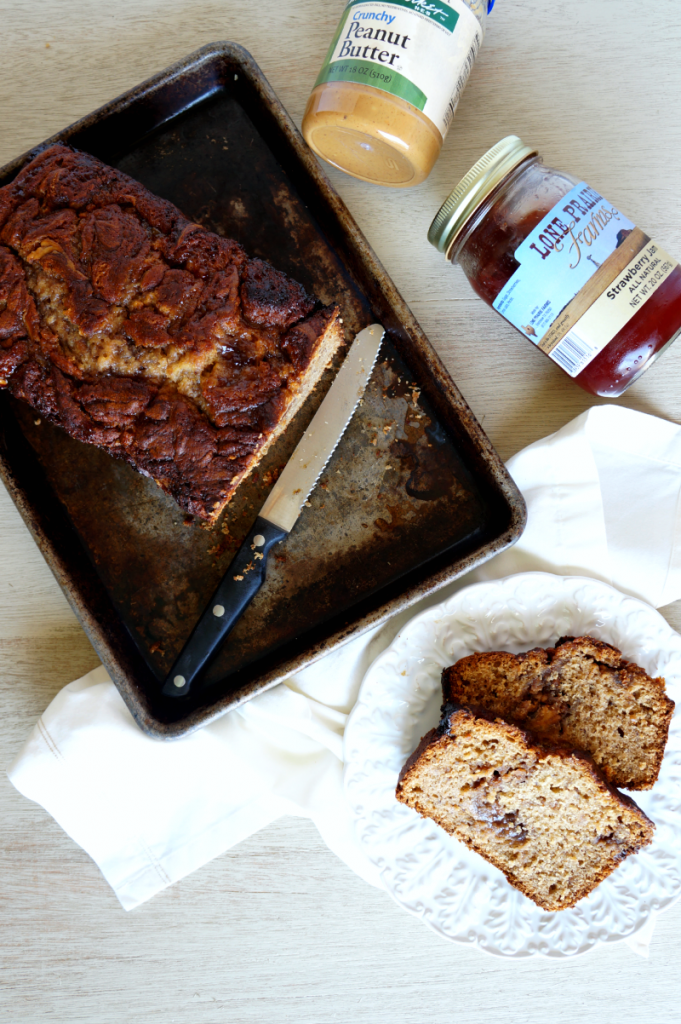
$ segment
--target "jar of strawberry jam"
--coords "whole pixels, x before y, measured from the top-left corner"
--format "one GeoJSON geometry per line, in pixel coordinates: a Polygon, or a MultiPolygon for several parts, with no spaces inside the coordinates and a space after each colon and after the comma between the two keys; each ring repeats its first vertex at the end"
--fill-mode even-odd
{"type": "Polygon", "coordinates": [[[509,136],[486,153],[461,181],[443,205],[429,228],[428,240],[452,262],[460,264],[475,291],[588,392],[603,397],[619,397],[681,333],[681,267],[663,249],[587,183],[571,175],[544,166],[539,156],[516,136],[509,136]]]}

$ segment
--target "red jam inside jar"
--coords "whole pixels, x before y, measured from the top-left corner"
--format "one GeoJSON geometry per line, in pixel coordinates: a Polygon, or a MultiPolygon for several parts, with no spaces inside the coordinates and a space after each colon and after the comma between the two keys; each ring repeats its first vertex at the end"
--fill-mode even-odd
{"type": "MultiPolygon", "coordinates": [[[[562,199],[579,188],[579,179],[547,167],[514,136],[490,150],[458,186],[434,221],[428,238],[454,263],[459,263],[477,294],[492,307],[521,266],[516,257],[517,250],[550,213],[556,213],[551,235],[541,234],[542,243],[535,240],[533,259],[547,256],[560,237],[567,250],[579,227],[562,211],[572,211],[583,225],[594,213],[583,205],[561,205],[562,199]],[[501,165],[495,169],[494,153],[500,149],[501,165]]],[[[640,233],[642,249],[634,253],[628,267],[615,274],[612,284],[608,282],[609,271],[598,297],[621,282],[620,289],[638,291],[640,304],[624,314],[631,317],[579,372],[569,373],[585,391],[601,397],[619,397],[681,332],[681,267],[665,254],[655,262],[664,268],[661,281],[650,293],[639,296],[645,274],[653,275],[655,265],[650,257],[645,263],[646,242],[659,252],[663,252],[640,233]]],[[[620,215],[589,188],[587,194],[593,196],[593,210],[608,208],[618,219],[620,215]]],[[[607,230],[601,218],[592,232],[598,234],[600,225],[607,230]]],[[[594,285],[581,309],[588,308],[594,285]]],[[[526,336],[541,334],[526,326],[526,336]]],[[[594,275],[599,263],[591,256],[585,257],[592,260],[594,275]]],[[[625,239],[632,231],[626,230],[616,237],[625,239]]],[[[611,236],[618,226],[615,222],[610,228],[611,236]]]]}

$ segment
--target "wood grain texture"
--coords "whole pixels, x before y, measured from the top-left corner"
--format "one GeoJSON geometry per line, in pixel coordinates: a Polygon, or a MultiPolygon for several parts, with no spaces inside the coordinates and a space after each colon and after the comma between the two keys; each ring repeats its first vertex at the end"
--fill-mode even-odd
{"type": "MultiPolygon", "coordinates": [[[[445,943],[355,876],[326,849],[311,824],[291,818],[275,824],[129,915],[123,912],[95,866],[42,809],[23,799],[4,778],[0,785],[3,840],[0,846],[0,1021],[114,1024],[238,1024],[242,1022],[458,1024],[572,1024],[577,1019],[602,1024],[678,1021],[681,905],[660,918],[647,962],[618,945],[570,962],[502,962],[445,943]]],[[[472,294],[463,274],[450,266],[425,241],[427,226],[444,197],[474,160],[506,133],[515,132],[541,150],[548,164],[582,175],[673,255],[681,255],[681,112],[679,108],[681,9],[671,0],[642,8],[638,0],[561,0],[546,5],[500,0],[490,20],[487,39],[438,164],[427,182],[410,192],[392,193],[330,171],[330,176],[504,458],[582,412],[594,402],[472,294]]],[[[2,63],[0,69],[0,165],[198,46],[220,39],[233,39],[249,48],[297,123],[343,5],[342,0],[265,0],[246,4],[231,0],[0,0],[2,63]]],[[[63,685],[93,667],[98,660],[4,491],[0,493],[0,758],[9,765],[37,716],[63,685]]],[[[681,343],[643,377],[619,404],[680,422],[681,343]]],[[[681,627],[681,602],[663,611],[674,627],[681,627]]]]}

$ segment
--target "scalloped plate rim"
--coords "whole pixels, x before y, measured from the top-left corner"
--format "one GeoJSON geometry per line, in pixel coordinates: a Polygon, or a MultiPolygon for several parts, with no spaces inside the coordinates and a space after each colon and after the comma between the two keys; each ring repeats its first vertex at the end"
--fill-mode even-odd
{"type": "MultiPolygon", "coordinates": [[[[476,582],[463,587],[438,604],[425,609],[408,621],[389,645],[369,666],[361,683],[357,699],[346,724],[344,740],[344,791],[354,816],[355,830],[364,852],[377,867],[388,893],[398,906],[419,919],[445,940],[469,947],[474,947],[489,956],[506,959],[524,960],[534,956],[549,960],[574,958],[600,946],[613,946],[627,941],[645,927],[652,913],[658,913],[670,908],[681,898],[681,889],[664,901],[660,908],[641,907],[641,899],[636,913],[637,921],[627,934],[587,935],[577,949],[566,951],[556,947],[547,949],[527,948],[529,941],[523,948],[509,953],[497,948],[491,948],[481,941],[481,934],[466,938],[449,933],[435,921],[425,916],[426,908],[414,909],[395,893],[389,883],[390,874],[385,866],[381,868],[373,857],[360,827],[362,819],[351,791],[358,769],[349,749],[358,724],[373,707],[366,697],[371,679],[395,653],[408,644],[410,637],[422,624],[442,620],[444,609],[450,620],[454,617],[451,606],[460,606],[469,594],[486,589],[500,592],[514,581],[519,585],[532,582],[555,588],[553,598],[557,601],[566,587],[576,588],[587,585],[601,591],[620,607],[630,603],[655,624],[660,634],[665,634],[670,647],[677,647],[681,658],[681,636],[671,627],[657,610],[640,599],[627,594],[596,578],[533,571],[513,574],[499,579],[476,582]]],[[[678,719],[681,702],[677,699],[674,718],[678,719]]],[[[594,924],[593,929],[602,932],[602,926],[594,924]]],[[[542,941],[538,934],[533,937],[536,942],[542,941]]],[[[442,832],[443,839],[453,840],[442,832]]],[[[509,883],[504,880],[504,884],[513,892],[509,883]]],[[[426,829],[429,822],[421,819],[426,829]]],[[[576,906],[584,908],[584,900],[576,906]]],[[[461,850],[470,853],[462,844],[461,850]]],[[[659,654],[666,649],[660,646],[659,654]]]]}

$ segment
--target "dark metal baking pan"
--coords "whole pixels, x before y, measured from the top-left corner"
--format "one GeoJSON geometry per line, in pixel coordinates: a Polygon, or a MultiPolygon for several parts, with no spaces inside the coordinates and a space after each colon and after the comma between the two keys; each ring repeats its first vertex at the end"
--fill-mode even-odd
{"type": "Polygon", "coordinates": [[[234,707],[507,547],[520,535],[526,518],[523,500],[471,412],[405,304],[250,55],[239,45],[219,42],[202,49],[65,130],[0,171],[0,186],[10,181],[28,159],[54,141],[67,142],[125,171],[207,228],[240,241],[251,255],[266,259],[300,281],[323,302],[340,304],[348,339],[371,320],[383,323],[389,335],[361,405],[294,530],[270,560],[268,579],[193,696],[181,701],[162,698],[160,684],[333,377],[332,369],[283,438],[245,482],[213,530],[189,524],[178,507],[151,482],[96,448],[74,441],[4,393],[0,396],[0,467],[5,484],[98,653],[142,730],[159,737],[175,737],[234,707]]]}

